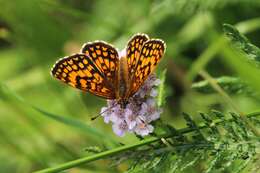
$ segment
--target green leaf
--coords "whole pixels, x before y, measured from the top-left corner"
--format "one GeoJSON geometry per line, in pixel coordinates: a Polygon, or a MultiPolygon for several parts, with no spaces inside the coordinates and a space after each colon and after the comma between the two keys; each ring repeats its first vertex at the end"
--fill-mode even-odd
{"type": "MultiPolygon", "coordinates": [[[[259,80],[260,72],[259,68],[256,67],[257,62],[253,64],[248,62],[248,56],[244,53],[237,51],[230,46],[229,44],[225,43],[224,43],[222,47],[221,54],[222,61],[235,72],[239,75],[241,79],[250,85],[255,90],[253,91],[258,91],[260,88],[260,82],[259,80]]],[[[252,61],[255,62],[257,61],[252,61]]]]}
{"type": "Polygon", "coordinates": [[[242,34],[233,26],[229,24],[225,24],[224,23],[223,28],[225,34],[231,41],[234,45],[236,47],[242,51],[247,54],[247,56],[250,60],[254,60],[257,64],[258,66],[260,62],[260,49],[254,45],[250,43],[250,41],[242,34]]]}
{"type": "MultiPolygon", "coordinates": [[[[165,134],[160,136],[148,138],[129,145],[120,146],[116,148],[78,159],[54,167],[39,171],[36,173],[51,173],[61,171],[100,159],[114,156],[125,153],[124,157],[129,156],[128,159],[132,159],[134,164],[128,171],[128,173],[149,172],[176,172],[182,168],[187,168],[193,165],[194,165],[199,160],[206,161],[207,163],[206,172],[213,172],[220,169],[221,165],[227,163],[233,164],[247,152],[249,159],[255,155],[256,155],[255,150],[256,146],[259,145],[259,138],[253,135],[247,140],[244,138],[238,142],[229,137],[231,136],[238,137],[233,134],[229,134],[229,130],[225,130],[220,134],[222,138],[212,138],[212,141],[207,140],[211,138],[210,134],[206,134],[207,138],[203,141],[199,138],[193,138],[188,141],[184,141],[179,143],[173,143],[169,140],[176,135],[176,133],[165,134]],[[240,153],[242,150],[242,154],[236,154],[232,157],[232,161],[225,159],[235,152],[240,153]],[[171,146],[165,146],[165,144],[161,142],[162,138],[167,139],[170,145],[171,146]],[[166,168],[167,171],[161,171],[166,168]]],[[[199,126],[192,120],[188,114],[184,114],[186,120],[190,127],[182,129],[179,129],[178,132],[188,136],[190,133],[199,131],[201,134],[206,129],[211,128],[207,125],[199,126]]],[[[237,124],[238,121],[232,119],[226,119],[219,121],[214,120],[211,124],[215,124],[217,126],[223,126],[223,123],[228,123],[232,126],[240,126],[241,123],[237,124]]],[[[250,117],[256,117],[260,115],[260,111],[253,114],[249,114],[250,117]]],[[[208,119],[203,121],[210,122],[208,119]]],[[[226,168],[229,166],[225,164],[226,168]]]]}
{"type": "Polygon", "coordinates": [[[161,82],[158,88],[158,93],[157,104],[159,107],[163,106],[166,100],[167,93],[166,92],[165,82],[166,78],[166,74],[167,70],[165,68],[162,73],[161,71],[160,77],[159,77],[161,82]]]}
{"type": "MultiPolygon", "coordinates": [[[[224,76],[220,76],[222,77],[215,78],[216,83],[229,94],[240,94],[251,95],[249,96],[255,95],[252,89],[243,81],[239,78],[238,77],[224,76]]],[[[196,91],[208,94],[215,93],[216,91],[211,87],[210,83],[206,80],[203,80],[192,84],[191,88],[196,90],[196,91]]]]}

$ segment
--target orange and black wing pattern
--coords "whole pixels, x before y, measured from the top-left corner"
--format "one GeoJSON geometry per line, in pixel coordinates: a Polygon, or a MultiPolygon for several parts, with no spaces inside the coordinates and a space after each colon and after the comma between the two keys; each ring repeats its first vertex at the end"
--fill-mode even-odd
{"type": "Polygon", "coordinates": [[[97,68],[106,78],[106,80],[110,82],[112,86],[115,86],[116,78],[117,73],[119,65],[119,58],[118,51],[112,46],[105,42],[101,41],[98,41],[94,42],[86,43],[82,48],[81,53],[86,55],[86,56],[90,58],[91,61],[95,64],[97,68]]]}
{"type": "MultiPolygon", "coordinates": [[[[145,43],[149,38],[146,34],[136,34],[130,39],[127,45],[126,54],[127,52],[127,62],[128,66],[129,74],[133,74],[133,73],[136,69],[137,61],[138,63],[140,54],[142,48],[145,43]]],[[[133,75],[129,77],[132,78],[133,76],[133,75]]]]}
{"type": "Polygon", "coordinates": [[[98,69],[98,68],[94,63],[91,58],[90,58],[84,54],[74,54],[74,55],[63,58],[57,61],[53,68],[51,72],[54,77],[63,82],[75,88],[77,88],[84,91],[87,91],[95,95],[108,99],[115,99],[115,92],[112,84],[110,84],[108,80],[106,78],[105,74],[98,69]]]}
{"type": "Polygon", "coordinates": [[[147,78],[154,70],[156,66],[159,62],[163,56],[165,51],[166,47],[165,43],[161,40],[159,39],[152,39],[147,41],[146,41],[142,47],[138,60],[136,70],[135,70],[133,78],[131,82],[132,83],[131,86],[130,96],[136,93],[141,86],[142,86],[144,82],[147,78]]]}

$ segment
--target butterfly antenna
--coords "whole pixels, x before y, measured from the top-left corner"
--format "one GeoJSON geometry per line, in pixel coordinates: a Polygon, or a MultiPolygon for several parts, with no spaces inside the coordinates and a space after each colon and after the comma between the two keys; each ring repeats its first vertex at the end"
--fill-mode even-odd
{"type": "Polygon", "coordinates": [[[97,115],[98,116],[91,117],[91,121],[93,121],[99,117],[100,117],[103,112],[97,115]]]}
{"type": "Polygon", "coordinates": [[[93,121],[99,117],[104,113],[108,111],[109,111],[116,106],[116,104],[112,106],[103,111],[96,116],[92,117],[91,116],[91,121],[93,121]]]}

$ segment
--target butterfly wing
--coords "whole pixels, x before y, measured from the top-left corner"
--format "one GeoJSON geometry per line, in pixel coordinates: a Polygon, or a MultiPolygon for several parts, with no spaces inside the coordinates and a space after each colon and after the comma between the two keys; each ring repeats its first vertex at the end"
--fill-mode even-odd
{"type": "Polygon", "coordinates": [[[98,69],[106,78],[111,84],[113,86],[118,86],[116,85],[117,79],[116,81],[117,72],[119,64],[118,51],[112,46],[105,42],[101,41],[97,41],[95,42],[87,43],[84,45],[83,46],[81,52],[91,59],[91,61],[95,64],[98,69]]]}
{"type": "Polygon", "coordinates": [[[84,91],[87,91],[95,95],[108,99],[115,99],[115,89],[114,89],[112,84],[107,81],[106,76],[106,74],[100,71],[91,59],[87,56],[83,54],[74,54],[74,55],[63,58],[58,61],[54,66],[51,72],[54,77],[71,86],[75,88],[77,88],[84,91]]]}
{"type": "Polygon", "coordinates": [[[152,39],[147,41],[146,41],[142,47],[137,63],[136,69],[135,70],[134,75],[131,81],[131,87],[130,96],[134,95],[143,84],[144,82],[147,78],[154,70],[156,66],[159,62],[163,56],[165,51],[166,46],[164,42],[162,40],[156,39],[152,39]]]}
{"type": "Polygon", "coordinates": [[[140,53],[142,48],[144,44],[149,38],[146,34],[136,34],[130,39],[127,45],[127,62],[128,66],[129,74],[133,74],[133,73],[136,69],[137,61],[138,63],[140,53]]]}

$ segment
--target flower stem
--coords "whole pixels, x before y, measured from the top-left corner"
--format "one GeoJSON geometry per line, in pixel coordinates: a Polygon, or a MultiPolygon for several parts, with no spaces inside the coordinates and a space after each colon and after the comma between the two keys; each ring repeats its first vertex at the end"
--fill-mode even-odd
{"type": "MultiPolygon", "coordinates": [[[[105,158],[125,151],[137,148],[144,145],[153,143],[159,141],[163,138],[169,138],[176,135],[177,134],[166,134],[155,137],[152,137],[148,139],[143,140],[133,144],[129,145],[122,146],[117,148],[102,152],[99,153],[94,155],[85,157],[62,164],[52,168],[49,168],[42,170],[34,172],[35,173],[54,173],[66,170],[83,164],[91,162],[97,160],[105,158]]],[[[195,130],[202,129],[206,128],[208,126],[204,125],[200,125],[199,127],[195,129],[193,128],[184,128],[177,131],[182,134],[183,134],[191,132],[195,130]]],[[[256,117],[260,115],[260,111],[258,112],[256,112],[248,114],[247,115],[248,118],[252,117],[256,117]]],[[[223,120],[219,120],[214,123],[217,125],[218,125],[224,122],[223,120]]],[[[231,117],[230,119],[226,121],[233,121],[233,119],[231,117]]]]}

